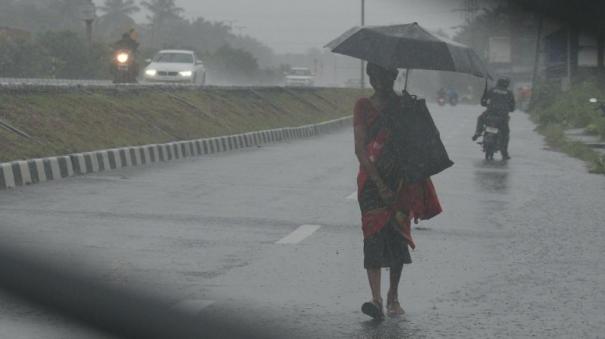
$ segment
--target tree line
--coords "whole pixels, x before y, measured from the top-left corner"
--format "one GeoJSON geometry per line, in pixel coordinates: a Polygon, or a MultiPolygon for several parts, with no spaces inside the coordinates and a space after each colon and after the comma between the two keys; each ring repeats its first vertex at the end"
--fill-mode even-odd
{"type": "Polygon", "coordinates": [[[85,27],[82,17],[82,5],[88,0],[1,0],[0,5],[0,77],[108,78],[112,43],[120,38],[122,33],[134,28],[139,35],[141,61],[150,57],[160,49],[181,48],[194,50],[204,61],[210,72],[225,82],[249,83],[260,82],[274,82],[281,78],[281,71],[272,68],[274,54],[271,49],[256,39],[249,36],[234,34],[231,26],[223,22],[213,22],[203,18],[185,19],[183,8],[179,7],[176,0],[104,0],[97,8],[97,17],[93,27],[93,43],[89,46],[86,38],[85,27]],[[1,33],[3,28],[23,30],[28,34],[17,35],[1,33]],[[146,13],[146,23],[137,23],[132,17],[140,13],[146,13]]]}

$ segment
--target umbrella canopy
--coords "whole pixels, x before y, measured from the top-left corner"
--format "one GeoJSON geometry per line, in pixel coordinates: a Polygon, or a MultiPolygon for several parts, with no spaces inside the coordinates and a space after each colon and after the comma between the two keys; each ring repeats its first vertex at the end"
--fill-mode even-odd
{"type": "Polygon", "coordinates": [[[390,69],[402,68],[409,69],[419,69],[458,72],[470,74],[480,77],[492,78],[486,66],[472,49],[466,46],[434,35],[429,32],[416,23],[399,25],[383,26],[370,26],[356,27],[351,29],[325,46],[333,52],[365,60],[390,69]]]}

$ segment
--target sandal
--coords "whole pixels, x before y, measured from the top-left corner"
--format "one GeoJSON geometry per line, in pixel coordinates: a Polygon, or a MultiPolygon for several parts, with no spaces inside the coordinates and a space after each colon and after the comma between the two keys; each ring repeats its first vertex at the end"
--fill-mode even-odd
{"type": "Polygon", "coordinates": [[[405,314],[405,312],[401,306],[399,301],[398,300],[396,296],[395,298],[388,300],[387,301],[387,312],[388,316],[393,317],[400,316],[404,314],[405,314]]]}
{"type": "Polygon", "coordinates": [[[384,315],[382,303],[382,299],[378,299],[380,300],[373,300],[369,302],[364,303],[361,308],[361,311],[365,314],[371,317],[376,320],[382,320],[384,319],[384,315]]]}

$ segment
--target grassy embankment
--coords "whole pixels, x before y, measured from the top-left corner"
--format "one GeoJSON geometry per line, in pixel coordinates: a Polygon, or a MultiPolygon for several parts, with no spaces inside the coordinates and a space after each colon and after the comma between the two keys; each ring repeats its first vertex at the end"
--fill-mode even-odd
{"type": "Polygon", "coordinates": [[[538,131],[545,136],[546,141],[550,147],[585,161],[591,173],[605,174],[605,157],[595,150],[583,143],[569,139],[565,134],[565,129],[576,128],[583,128],[587,134],[598,136],[601,140],[605,140],[605,118],[597,108],[596,104],[589,103],[590,97],[605,99],[605,89],[589,82],[577,85],[567,92],[561,92],[553,88],[543,87],[539,94],[539,98],[530,111],[530,115],[533,121],[538,124],[538,131]]]}
{"type": "Polygon", "coordinates": [[[360,95],[360,91],[353,89],[296,89],[266,88],[253,90],[208,88],[203,90],[195,89],[162,90],[158,89],[85,89],[75,90],[53,89],[25,91],[0,90],[0,120],[28,134],[31,138],[25,137],[0,127],[0,162],[81,152],[124,146],[149,144],[208,137],[321,122],[350,115],[356,98],[360,95]]]}

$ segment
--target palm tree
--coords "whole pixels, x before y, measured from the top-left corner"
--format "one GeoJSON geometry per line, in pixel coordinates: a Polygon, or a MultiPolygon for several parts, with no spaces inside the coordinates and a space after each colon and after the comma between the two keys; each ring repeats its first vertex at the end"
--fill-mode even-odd
{"type": "Polygon", "coordinates": [[[151,26],[151,39],[153,43],[154,37],[158,31],[162,29],[164,22],[170,19],[181,19],[181,15],[184,11],[183,8],[177,7],[175,0],[148,0],[141,3],[142,6],[149,11],[149,15],[146,17],[150,20],[151,26]]]}
{"type": "Polygon", "coordinates": [[[136,4],[134,0],[105,0],[103,5],[98,8],[103,14],[99,19],[97,23],[97,32],[106,39],[117,39],[123,33],[136,26],[135,22],[131,16],[141,10],[136,4]]]}

